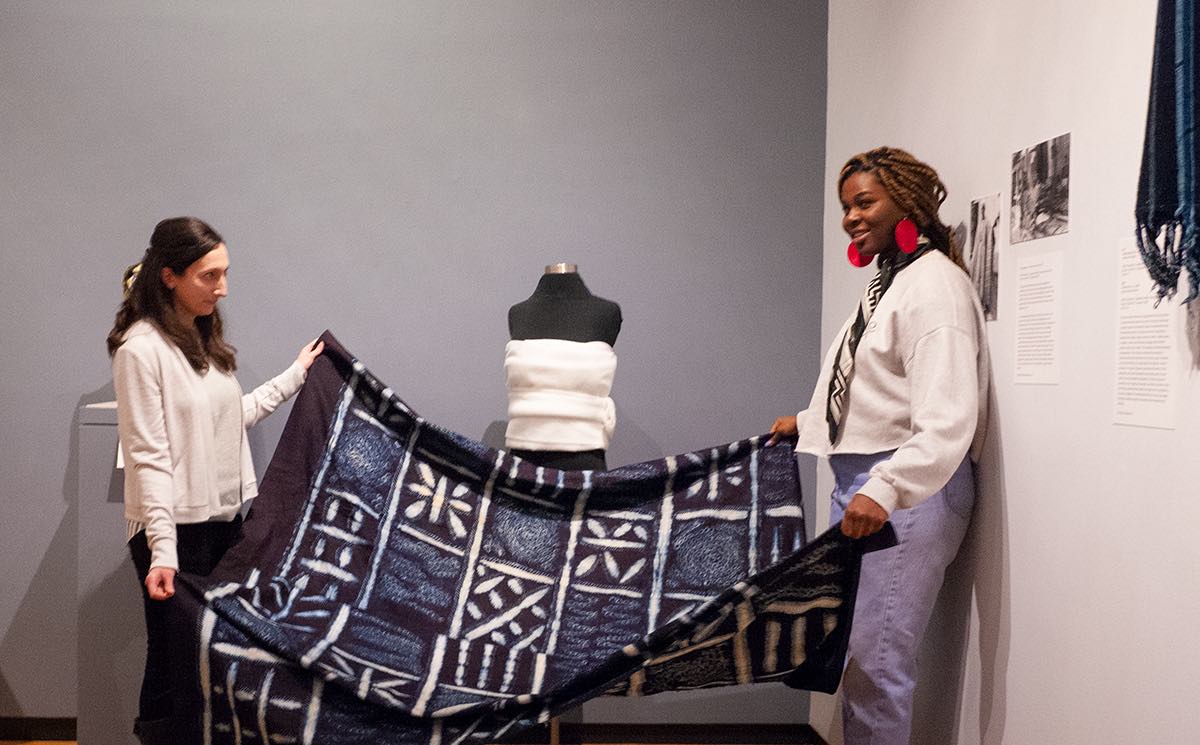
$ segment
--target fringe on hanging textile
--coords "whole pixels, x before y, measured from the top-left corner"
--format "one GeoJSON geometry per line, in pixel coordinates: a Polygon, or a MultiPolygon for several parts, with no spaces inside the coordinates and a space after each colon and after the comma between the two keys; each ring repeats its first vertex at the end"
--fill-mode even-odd
{"type": "Polygon", "coordinates": [[[1197,200],[1197,158],[1196,125],[1198,50],[1196,16],[1196,0],[1159,0],[1150,95],[1136,209],[1136,234],[1140,255],[1156,287],[1159,300],[1174,297],[1181,274],[1186,269],[1189,290],[1184,303],[1200,298],[1200,205],[1197,200]]]}

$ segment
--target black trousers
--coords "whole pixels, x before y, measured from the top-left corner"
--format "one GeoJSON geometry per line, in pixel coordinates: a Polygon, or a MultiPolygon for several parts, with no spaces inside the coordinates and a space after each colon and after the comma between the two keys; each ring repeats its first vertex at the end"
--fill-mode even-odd
{"type": "MultiPolygon", "coordinates": [[[[172,715],[173,685],[169,660],[168,611],[175,598],[159,601],[150,599],[144,582],[150,570],[151,554],[144,529],[133,536],[128,544],[132,559],[136,569],[142,593],[147,633],[147,659],[139,701],[138,723],[135,727],[135,733],[145,723],[168,719],[172,715]]],[[[225,553],[240,538],[242,518],[239,514],[233,521],[177,524],[177,554],[181,572],[205,576],[212,571],[225,553]]]]}
{"type": "Polygon", "coordinates": [[[607,470],[606,463],[606,451],[602,449],[583,451],[538,451],[513,448],[510,452],[537,465],[564,470],[607,470]]]}

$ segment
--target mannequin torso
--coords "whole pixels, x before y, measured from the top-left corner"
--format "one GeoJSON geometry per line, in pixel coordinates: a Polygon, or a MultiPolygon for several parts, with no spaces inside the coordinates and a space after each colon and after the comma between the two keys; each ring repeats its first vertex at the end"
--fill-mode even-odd
{"type": "MultiPolygon", "coordinates": [[[[615,302],[593,295],[575,271],[553,271],[554,267],[547,267],[548,272],[542,276],[532,295],[527,299],[511,307],[508,314],[510,336],[512,340],[553,339],[580,342],[602,341],[611,346],[616,342],[622,322],[620,308],[615,302]]],[[[514,454],[539,465],[567,470],[606,470],[605,450],[568,451],[513,449],[514,454]]]]}

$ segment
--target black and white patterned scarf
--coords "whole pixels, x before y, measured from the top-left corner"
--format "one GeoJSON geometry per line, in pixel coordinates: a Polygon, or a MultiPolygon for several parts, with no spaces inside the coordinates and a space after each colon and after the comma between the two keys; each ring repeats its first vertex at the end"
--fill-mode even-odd
{"type": "Polygon", "coordinates": [[[864,331],[882,297],[892,283],[897,273],[921,256],[929,249],[930,243],[924,235],[918,239],[918,249],[909,255],[898,251],[888,257],[879,256],[879,269],[875,276],[868,284],[859,305],[854,321],[844,335],[834,360],[833,371],[828,388],[826,418],[829,429],[830,444],[836,443],[844,416],[848,391],[854,368],[854,356],[864,331]]]}

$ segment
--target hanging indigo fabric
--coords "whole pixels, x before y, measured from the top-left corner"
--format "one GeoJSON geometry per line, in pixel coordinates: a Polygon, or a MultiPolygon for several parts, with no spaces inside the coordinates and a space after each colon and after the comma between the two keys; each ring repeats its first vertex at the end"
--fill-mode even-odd
{"type": "Polygon", "coordinates": [[[176,701],[172,743],[482,743],[508,736],[603,692],[631,695],[773,680],[831,693],[840,680],[863,550],[873,548],[831,530],[806,547],[793,450],[760,438],[602,472],[546,469],[438,427],[418,416],[326,333],[324,354],[314,364],[293,409],[241,539],[209,578],[182,576],[172,610],[176,701]]]}
{"type": "Polygon", "coordinates": [[[1185,303],[1200,297],[1200,204],[1197,200],[1198,149],[1196,128],[1197,72],[1200,67],[1200,46],[1197,42],[1196,0],[1159,0],[1148,116],[1136,207],[1137,235],[1141,255],[1157,288],[1159,299],[1174,296],[1182,268],[1187,270],[1189,290],[1185,303]]]}

